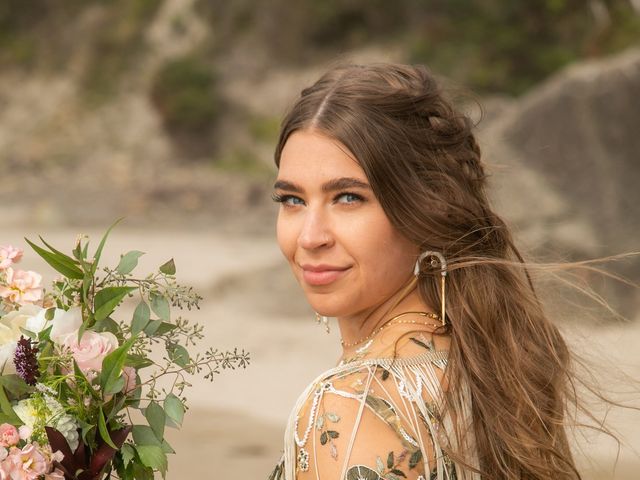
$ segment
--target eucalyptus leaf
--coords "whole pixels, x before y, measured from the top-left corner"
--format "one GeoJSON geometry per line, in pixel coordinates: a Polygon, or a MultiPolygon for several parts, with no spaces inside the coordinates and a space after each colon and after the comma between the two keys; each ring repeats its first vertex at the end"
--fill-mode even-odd
{"type": "Polygon", "coordinates": [[[169,303],[165,297],[159,294],[151,293],[151,308],[153,312],[157,314],[159,318],[165,321],[170,321],[170,308],[169,303]]]}
{"type": "Polygon", "coordinates": [[[166,348],[170,358],[172,362],[183,368],[186,368],[190,361],[189,354],[185,347],[178,344],[168,344],[166,348]]]}
{"type": "Polygon", "coordinates": [[[157,438],[162,441],[164,437],[164,431],[166,415],[164,410],[157,402],[151,401],[145,410],[145,417],[157,438]]]}
{"type": "Polygon", "coordinates": [[[176,269],[175,264],[173,258],[168,261],[159,267],[160,272],[169,275],[173,275],[176,273],[176,269]]]}
{"type": "Polygon", "coordinates": [[[150,309],[147,303],[142,299],[137,306],[134,312],[132,323],[132,333],[135,334],[142,332],[149,322],[150,318],[150,309]]]}
{"type": "Polygon", "coordinates": [[[164,400],[164,409],[167,416],[172,420],[179,425],[182,424],[185,411],[184,406],[181,400],[174,394],[170,393],[164,400]]]}
{"type": "Polygon", "coordinates": [[[116,268],[116,271],[121,274],[127,274],[133,271],[138,264],[138,260],[145,252],[134,250],[128,252],[122,256],[118,265],[116,268]]]}

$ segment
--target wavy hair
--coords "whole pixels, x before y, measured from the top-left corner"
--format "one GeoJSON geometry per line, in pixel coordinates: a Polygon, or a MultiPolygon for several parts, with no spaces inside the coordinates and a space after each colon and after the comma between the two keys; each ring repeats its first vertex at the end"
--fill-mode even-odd
{"type": "MultiPolygon", "coordinates": [[[[582,266],[593,269],[588,262],[543,265],[524,260],[502,218],[493,211],[486,193],[487,177],[471,120],[455,110],[432,75],[423,65],[371,64],[335,66],[301,94],[284,119],[275,153],[277,166],[285,143],[294,131],[304,129],[314,129],[344,144],[356,157],[393,227],[423,250],[440,250],[448,260],[446,333],[452,337],[446,376],[448,387],[445,392],[446,408],[455,413],[460,391],[467,390],[471,408],[475,449],[479,465],[473,468],[467,452],[449,448],[448,455],[470,469],[477,469],[487,479],[581,479],[573,458],[566,430],[568,413],[580,408],[574,355],[539,300],[530,274],[530,270],[582,266]]],[[[417,279],[419,291],[424,302],[439,311],[438,270],[417,279]]],[[[465,426],[458,425],[458,436],[465,426]]]]}

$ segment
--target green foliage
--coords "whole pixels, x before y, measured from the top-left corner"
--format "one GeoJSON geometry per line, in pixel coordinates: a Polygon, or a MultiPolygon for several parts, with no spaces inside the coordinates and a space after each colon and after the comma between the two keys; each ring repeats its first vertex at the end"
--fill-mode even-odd
{"type": "Polygon", "coordinates": [[[273,175],[275,168],[260,160],[252,151],[246,148],[236,148],[213,163],[213,167],[228,172],[235,172],[254,177],[264,178],[273,175]]]}
{"type": "Polygon", "coordinates": [[[250,119],[249,124],[249,129],[253,138],[264,143],[274,144],[277,140],[280,128],[280,119],[277,117],[271,117],[255,116],[250,119]]]}
{"type": "Polygon", "coordinates": [[[150,94],[152,101],[162,118],[165,126],[170,133],[181,134],[201,134],[210,131],[215,125],[220,113],[221,102],[216,89],[216,80],[212,67],[197,56],[188,56],[168,61],[156,74],[153,80],[150,94]]]}

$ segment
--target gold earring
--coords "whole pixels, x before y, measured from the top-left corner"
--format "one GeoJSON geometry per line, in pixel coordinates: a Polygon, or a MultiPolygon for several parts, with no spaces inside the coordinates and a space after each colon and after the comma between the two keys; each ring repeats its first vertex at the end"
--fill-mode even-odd
{"type": "Polygon", "coordinates": [[[325,327],[327,335],[330,331],[329,318],[325,316],[321,316],[318,312],[315,312],[316,321],[318,324],[323,323],[325,327]]]}
{"type": "Polygon", "coordinates": [[[440,262],[441,276],[441,284],[440,288],[441,294],[441,322],[444,327],[446,323],[445,288],[445,281],[447,273],[447,263],[443,254],[436,251],[426,251],[421,253],[416,262],[414,269],[414,275],[419,278],[420,272],[420,268],[421,262],[428,256],[437,257],[438,260],[432,258],[430,263],[433,268],[437,267],[438,261],[440,262]]]}

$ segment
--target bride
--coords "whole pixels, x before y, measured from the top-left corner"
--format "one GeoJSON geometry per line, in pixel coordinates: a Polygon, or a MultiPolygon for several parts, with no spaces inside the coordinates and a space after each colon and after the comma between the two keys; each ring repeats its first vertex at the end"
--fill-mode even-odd
{"type": "Polygon", "coordinates": [[[336,366],[316,378],[301,395],[288,421],[283,459],[270,476],[271,480],[335,480],[570,479],[579,478],[565,432],[566,414],[576,402],[570,387],[573,376],[568,346],[540,304],[524,262],[504,221],[492,210],[486,195],[486,175],[469,119],[454,111],[425,67],[385,64],[335,67],[302,93],[284,120],[275,157],[279,169],[273,199],[280,204],[276,240],[319,320],[337,317],[343,352],[336,366]]]}

